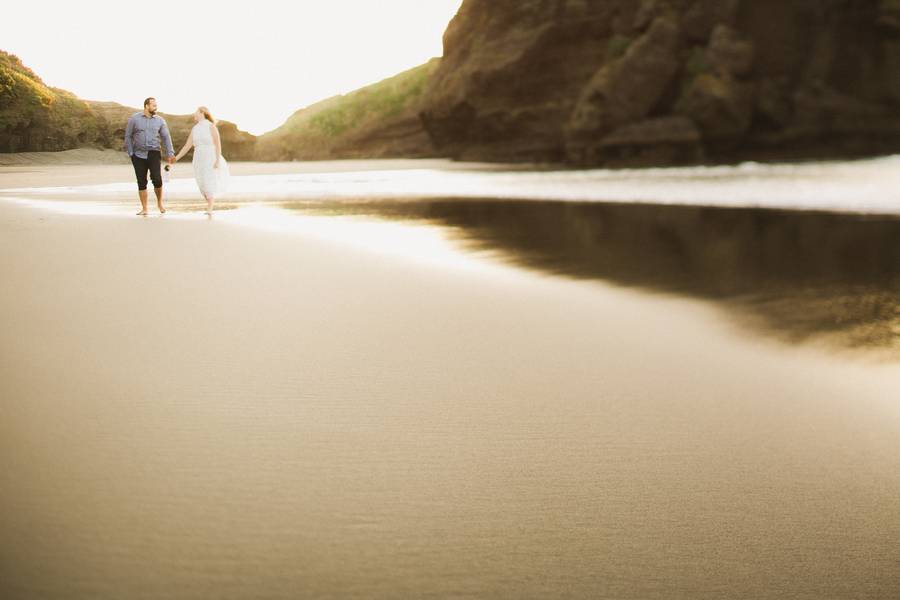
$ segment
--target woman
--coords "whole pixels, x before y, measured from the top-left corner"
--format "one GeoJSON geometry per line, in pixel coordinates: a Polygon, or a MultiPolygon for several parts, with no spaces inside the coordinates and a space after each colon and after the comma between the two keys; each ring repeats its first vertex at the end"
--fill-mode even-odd
{"type": "Polygon", "coordinates": [[[211,215],[213,210],[215,199],[222,196],[226,190],[229,175],[227,162],[221,153],[221,140],[215,121],[208,108],[201,105],[193,115],[195,123],[188,138],[183,147],[175,157],[176,162],[194,147],[193,164],[194,174],[197,185],[201,193],[207,202],[207,209],[206,214],[211,215]]]}

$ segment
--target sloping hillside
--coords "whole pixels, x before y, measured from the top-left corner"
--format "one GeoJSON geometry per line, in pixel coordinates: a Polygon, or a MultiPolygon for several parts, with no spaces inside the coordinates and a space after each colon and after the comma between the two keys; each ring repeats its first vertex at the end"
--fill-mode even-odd
{"type": "MultiPolygon", "coordinates": [[[[16,56],[0,50],[0,153],[24,152],[60,151],[78,148],[104,148],[120,150],[124,147],[124,133],[128,118],[139,110],[112,102],[84,101],[65,90],[49,87],[16,56]]],[[[256,137],[246,132],[240,131],[235,124],[221,120],[219,126],[223,142],[223,153],[237,160],[248,160],[254,157],[256,137]]],[[[167,119],[177,149],[184,142],[193,123],[192,116],[159,113],[167,119]]]]}
{"type": "MultiPolygon", "coordinates": [[[[310,160],[334,158],[393,157],[436,157],[432,144],[419,119],[420,101],[440,61],[434,59],[425,64],[380,82],[345,95],[333,97],[298,111],[279,128],[258,138],[227,121],[219,121],[224,154],[232,160],[310,160]]],[[[129,117],[140,109],[111,102],[81,100],[67,91],[49,87],[16,56],[0,51],[0,152],[26,152],[57,151],[89,147],[122,150],[125,126],[129,117]]],[[[193,123],[191,116],[160,113],[168,122],[176,149],[184,142],[193,123]]]]}
{"type": "Polygon", "coordinates": [[[421,99],[433,75],[440,63],[440,59],[433,59],[425,64],[346,95],[333,97],[298,111],[279,128],[259,137],[256,157],[261,160],[289,160],[372,157],[418,157],[435,156],[434,150],[418,116],[421,99]]]}
{"type": "Polygon", "coordinates": [[[16,56],[0,50],[0,152],[53,151],[82,147],[105,147],[110,143],[108,125],[84,102],[65,90],[49,87],[16,56]]]}

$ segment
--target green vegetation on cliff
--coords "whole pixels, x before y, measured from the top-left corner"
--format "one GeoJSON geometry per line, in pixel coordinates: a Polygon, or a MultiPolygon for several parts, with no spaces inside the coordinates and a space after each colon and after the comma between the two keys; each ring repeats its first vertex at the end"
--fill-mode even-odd
{"type": "MultiPolygon", "coordinates": [[[[15,55],[0,50],[0,153],[58,151],[89,147],[122,150],[124,146],[124,132],[128,118],[140,109],[111,102],[84,101],[65,90],[49,87],[15,55]]],[[[256,137],[240,130],[232,123],[220,120],[219,127],[222,137],[224,155],[236,160],[248,160],[254,157],[256,137]]],[[[172,115],[160,113],[168,122],[176,148],[184,142],[193,124],[191,115],[172,115]]]]}
{"type": "Polygon", "coordinates": [[[108,145],[107,124],[83,101],[66,91],[48,86],[16,56],[0,50],[0,152],[35,151],[55,151],[87,146],[100,147],[108,145]]]}
{"type": "Polygon", "coordinates": [[[418,109],[430,80],[441,60],[436,58],[425,64],[348,94],[327,99],[296,112],[279,128],[262,136],[258,141],[257,156],[263,160],[282,160],[337,157],[390,155],[399,152],[409,152],[421,155],[430,153],[431,145],[418,119],[418,109]]]}
{"type": "MultiPolygon", "coordinates": [[[[298,111],[281,127],[259,138],[238,129],[234,123],[219,121],[224,155],[233,160],[311,160],[332,158],[434,156],[433,146],[418,116],[421,100],[441,59],[432,59],[428,63],[348,94],[334,97],[298,111]]],[[[67,91],[49,87],[15,55],[0,51],[0,153],[48,151],[59,151],[85,147],[122,149],[125,126],[129,116],[140,109],[111,102],[83,101],[67,91]]],[[[168,122],[176,149],[184,142],[193,124],[192,116],[160,113],[168,122]]]]}

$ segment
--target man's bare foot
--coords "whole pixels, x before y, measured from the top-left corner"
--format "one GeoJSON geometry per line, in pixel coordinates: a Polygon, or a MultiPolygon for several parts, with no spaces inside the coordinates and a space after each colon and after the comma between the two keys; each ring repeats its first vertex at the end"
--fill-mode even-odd
{"type": "Polygon", "coordinates": [[[159,210],[160,214],[163,214],[167,212],[167,211],[168,210],[163,207],[159,207],[159,210]]]}
{"type": "Polygon", "coordinates": [[[148,214],[148,212],[146,211],[141,211],[135,214],[138,216],[147,216],[148,214]]]}

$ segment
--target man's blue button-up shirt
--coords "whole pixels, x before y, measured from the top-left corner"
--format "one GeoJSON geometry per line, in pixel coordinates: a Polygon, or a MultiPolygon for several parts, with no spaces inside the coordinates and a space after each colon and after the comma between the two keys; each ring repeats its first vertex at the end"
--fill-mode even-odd
{"type": "Polygon", "coordinates": [[[174,150],[167,124],[163,118],[157,115],[147,117],[142,111],[131,116],[127,124],[125,135],[125,148],[128,155],[146,159],[149,151],[161,151],[160,138],[165,144],[168,156],[174,156],[174,150]]]}

